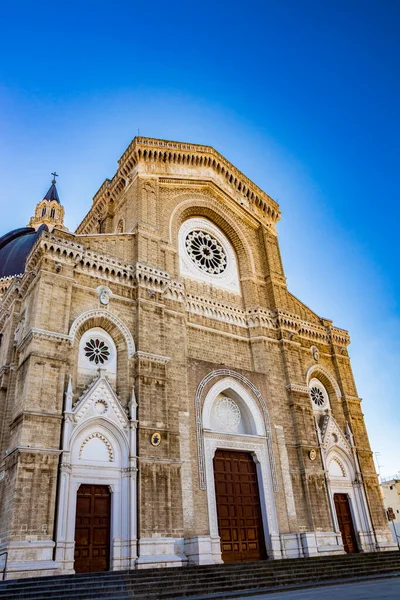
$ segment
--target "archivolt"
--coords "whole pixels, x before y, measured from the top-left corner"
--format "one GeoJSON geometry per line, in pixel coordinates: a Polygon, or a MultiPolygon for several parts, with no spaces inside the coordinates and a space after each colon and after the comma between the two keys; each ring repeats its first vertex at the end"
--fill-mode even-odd
{"type": "Polygon", "coordinates": [[[272,444],[271,430],[269,416],[265,400],[255,385],[244,376],[234,371],[227,369],[218,369],[213,371],[203,378],[197,389],[195,397],[196,425],[198,453],[199,471],[199,488],[205,490],[206,488],[206,480],[204,450],[204,439],[202,413],[202,399],[204,388],[212,379],[223,376],[233,378],[238,380],[250,389],[257,399],[261,407],[265,423],[266,435],[269,457],[274,488],[274,491],[278,491],[278,487],[275,463],[272,444]]]}
{"type": "Polygon", "coordinates": [[[318,364],[315,364],[308,369],[307,374],[307,386],[313,376],[318,379],[318,374],[320,374],[327,379],[333,388],[336,395],[339,400],[342,395],[339,387],[337,382],[331,373],[324,367],[318,364]]]}
{"type": "Polygon", "coordinates": [[[94,438],[98,438],[99,439],[104,443],[108,451],[110,463],[114,460],[114,455],[112,446],[108,439],[102,434],[98,432],[94,432],[87,436],[83,442],[82,443],[79,452],[79,459],[81,459],[84,448],[89,441],[94,438]]]}
{"type": "Polygon", "coordinates": [[[120,330],[126,341],[128,352],[128,357],[131,358],[135,352],[135,344],[132,336],[127,326],[119,317],[107,310],[101,309],[92,309],[84,312],[77,317],[72,324],[69,333],[70,340],[73,344],[76,335],[81,326],[87,321],[94,318],[96,319],[100,318],[108,320],[116,326],[120,330]]]}
{"type": "Polygon", "coordinates": [[[200,196],[197,194],[188,194],[182,194],[182,201],[175,207],[170,216],[169,227],[169,239],[171,244],[174,244],[174,240],[177,239],[179,227],[185,219],[180,217],[187,211],[187,218],[195,216],[202,216],[210,219],[215,225],[220,227],[223,232],[228,238],[239,255],[241,250],[244,252],[250,264],[251,272],[255,273],[255,267],[254,258],[250,246],[245,237],[229,214],[218,207],[216,203],[212,204],[207,196],[200,196]]]}

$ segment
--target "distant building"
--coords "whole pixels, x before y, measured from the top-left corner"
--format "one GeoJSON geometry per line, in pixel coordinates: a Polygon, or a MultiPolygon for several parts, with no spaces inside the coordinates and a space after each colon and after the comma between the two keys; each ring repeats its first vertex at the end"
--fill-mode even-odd
{"type": "Polygon", "coordinates": [[[396,543],[400,542],[400,472],[396,476],[384,479],[381,484],[385,510],[388,518],[390,528],[392,532],[393,538],[396,543]]]}

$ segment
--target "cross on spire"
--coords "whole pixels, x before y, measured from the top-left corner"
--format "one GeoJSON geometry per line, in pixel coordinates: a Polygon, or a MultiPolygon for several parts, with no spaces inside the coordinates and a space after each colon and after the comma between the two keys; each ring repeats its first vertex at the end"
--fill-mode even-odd
{"type": "Polygon", "coordinates": [[[56,184],[56,179],[54,178],[58,177],[58,174],[55,172],[54,172],[50,174],[54,176],[53,177],[52,184],[56,184]]]}

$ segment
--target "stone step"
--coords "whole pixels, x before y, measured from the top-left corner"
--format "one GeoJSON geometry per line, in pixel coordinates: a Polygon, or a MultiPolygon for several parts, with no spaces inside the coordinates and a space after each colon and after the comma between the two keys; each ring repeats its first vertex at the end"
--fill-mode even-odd
{"type": "MultiPolygon", "coordinates": [[[[131,590],[127,590],[120,592],[111,590],[109,593],[100,594],[96,591],[84,591],[74,596],[75,600],[98,600],[102,599],[107,600],[161,600],[171,598],[194,598],[204,596],[205,589],[203,584],[195,587],[179,588],[179,587],[169,590],[158,591],[148,590],[142,594],[138,594],[131,590]]],[[[327,577],[321,577],[320,579],[311,581],[308,577],[299,577],[294,583],[292,579],[282,580],[269,586],[268,583],[259,583],[249,586],[249,582],[232,586],[215,586],[211,585],[206,588],[207,594],[210,594],[222,597],[232,597],[232,595],[240,595],[243,593],[250,594],[288,589],[289,585],[292,588],[306,587],[308,585],[317,585],[325,582],[340,581],[327,577]]],[[[50,600],[65,600],[65,596],[60,596],[54,593],[50,600]]],[[[12,596],[9,600],[17,600],[17,598],[24,598],[24,596],[12,596]]],[[[43,596],[39,594],[34,597],[37,600],[42,600],[43,596]]],[[[349,575],[348,578],[354,580],[353,576],[349,575]]],[[[367,575],[364,579],[371,579],[367,575]]],[[[400,573],[396,572],[397,577],[400,573]]]]}
{"type": "MultiPolygon", "coordinates": [[[[201,565],[192,565],[180,567],[158,568],[154,568],[134,570],[108,571],[93,573],[83,573],[68,575],[48,576],[47,579],[62,579],[85,577],[106,577],[119,575],[122,576],[133,572],[140,576],[147,576],[147,574],[152,572],[163,573],[167,575],[172,572],[176,573],[180,571],[185,572],[191,571],[196,572],[213,571],[221,569],[225,570],[241,568],[259,568],[266,565],[295,564],[304,564],[304,560],[310,563],[319,563],[345,561],[368,561],[387,560],[388,557],[400,559],[400,553],[397,549],[396,551],[360,553],[356,554],[345,554],[313,557],[309,558],[295,558],[280,560],[251,561],[240,563],[228,563],[201,565]]],[[[47,577],[37,577],[29,578],[29,582],[42,581],[47,577]]]]}
{"type": "Polygon", "coordinates": [[[242,586],[253,589],[284,584],[288,585],[298,581],[315,581],[376,573],[387,573],[400,571],[400,552],[394,552],[319,557],[308,559],[289,559],[278,561],[265,561],[219,565],[207,565],[195,567],[156,569],[74,575],[14,580],[0,583],[0,598],[14,599],[41,600],[57,598],[64,599],[72,595],[76,598],[114,597],[116,593],[122,595],[127,593],[136,598],[157,597],[163,598],[190,595],[207,590],[221,591],[242,586]]]}
{"type": "Polygon", "coordinates": [[[147,569],[128,571],[94,573],[46,577],[40,577],[25,579],[0,581],[0,591],[2,586],[33,586],[38,585],[42,586],[48,581],[53,585],[57,582],[64,583],[73,582],[77,584],[87,582],[118,578],[134,577],[136,581],[144,579],[150,581],[155,578],[168,580],[183,576],[189,577],[209,574],[216,577],[219,572],[229,573],[233,576],[236,571],[240,572],[255,573],[262,571],[297,570],[303,571],[304,568],[328,568],[333,565],[337,568],[345,566],[350,562],[360,564],[374,564],[387,563],[388,561],[400,563],[400,552],[396,551],[378,554],[374,553],[354,555],[350,558],[347,554],[334,557],[319,557],[307,559],[289,559],[278,561],[265,561],[219,565],[155,569],[147,569]]]}
{"type": "MultiPolygon", "coordinates": [[[[200,594],[206,589],[215,593],[226,590],[254,589],[279,585],[286,585],[301,581],[306,582],[333,579],[335,571],[330,572],[315,573],[315,571],[301,574],[276,574],[271,576],[254,578],[243,576],[237,580],[233,581],[228,577],[220,581],[208,580],[208,578],[201,578],[195,582],[175,580],[174,584],[165,589],[165,582],[160,582],[156,585],[143,582],[139,585],[132,582],[125,582],[121,585],[111,581],[105,586],[94,585],[90,586],[82,586],[78,589],[71,590],[71,586],[66,586],[61,589],[57,586],[52,589],[42,590],[29,588],[17,590],[13,590],[12,596],[3,595],[0,597],[12,599],[23,598],[34,600],[49,598],[61,598],[70,597],[72,593],[75,598],[116,598],[120,596],[139,598],[151,597],[164,598],[200,594]]],[[[366,565],[360,570],[359,565],[353,565],[353,567],[346,570],[336,571],[336,576],[345,577],[351,577],[370,574],[370,568],[366,565]]],[[[378,569],[379,573],[392,572],[399,572],[398,566],[387,565],[378,569]]]]}
{"type": "MultiPolygon", "coordinates": [[[[11,581],[0,587],[0,598],[3,590],[15,591],[28,589],[33,590],[38,587],[45,592],[48,588],[54,590],[58,588],[63,589],[67,586],[71,589],[75,589],[85,585],[89,585],[97,587],[103,587],[111,584],[115,586],[130,584],[138,586],[143,585],[167,585],[178,580],[183,584],[187,582],[204,581],[206,575],[195,571],[189,573],[182,571],[177,575],[171,574],[169,578],[162,577],[163,573],[159,571],[151,574],[147,577],[137,577],[138,573],[134,571],[129,575],[122,576],[118,573],[110,574],[109,578],[92,576],[83,579],[71,578],[67,581],[54,578],[48,578],[32,585],[26,580],[11,581]]],[[[232,581],[244,577],[251,578],[286,575],[296,576],[298,574],[315,572],[316,565],[304,560],[302,565],[292,566],[291,568],[284,564],[256,570],[254,569],[249,570],[242,566],[234,570],[219,570],[212,574],[212,581],[232,581]]],[[[356,570],[365,569],[371,569],[371,565],[360,561],[349,564],[347,560],[347,564],[332,563],[319,570],[328,573],[337,573],[344,572],[350,567],[356,570]]],[[[400,562],[396,560],[387,560],[373,563],[374,569],[380,569],[382,565],[386,568],[400,569],[400,562]]]]}

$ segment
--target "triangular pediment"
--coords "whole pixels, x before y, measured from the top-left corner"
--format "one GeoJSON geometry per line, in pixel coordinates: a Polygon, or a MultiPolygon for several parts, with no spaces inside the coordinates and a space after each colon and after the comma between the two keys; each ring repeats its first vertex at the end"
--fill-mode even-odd
{"type": "Polygon", "coordinates": [[[333,415],[325,415],[320,425],[322,446],[327,451],[334,446],[338,446],[342,448],[347,453],[351,456],[352,449],[350,444],[346,436],[342,431],[333,415]]]}
{"type": "Polygon", "coordinates": [[[103,417],[115,422],[122,428],[128,427],[128,418],[125,410],[121,404],[111,384],[102,373],[90,385],[80,398],[73,408],[72,411],[76,423],[82,423],[90,419],[95,418],[103,417]]]}

